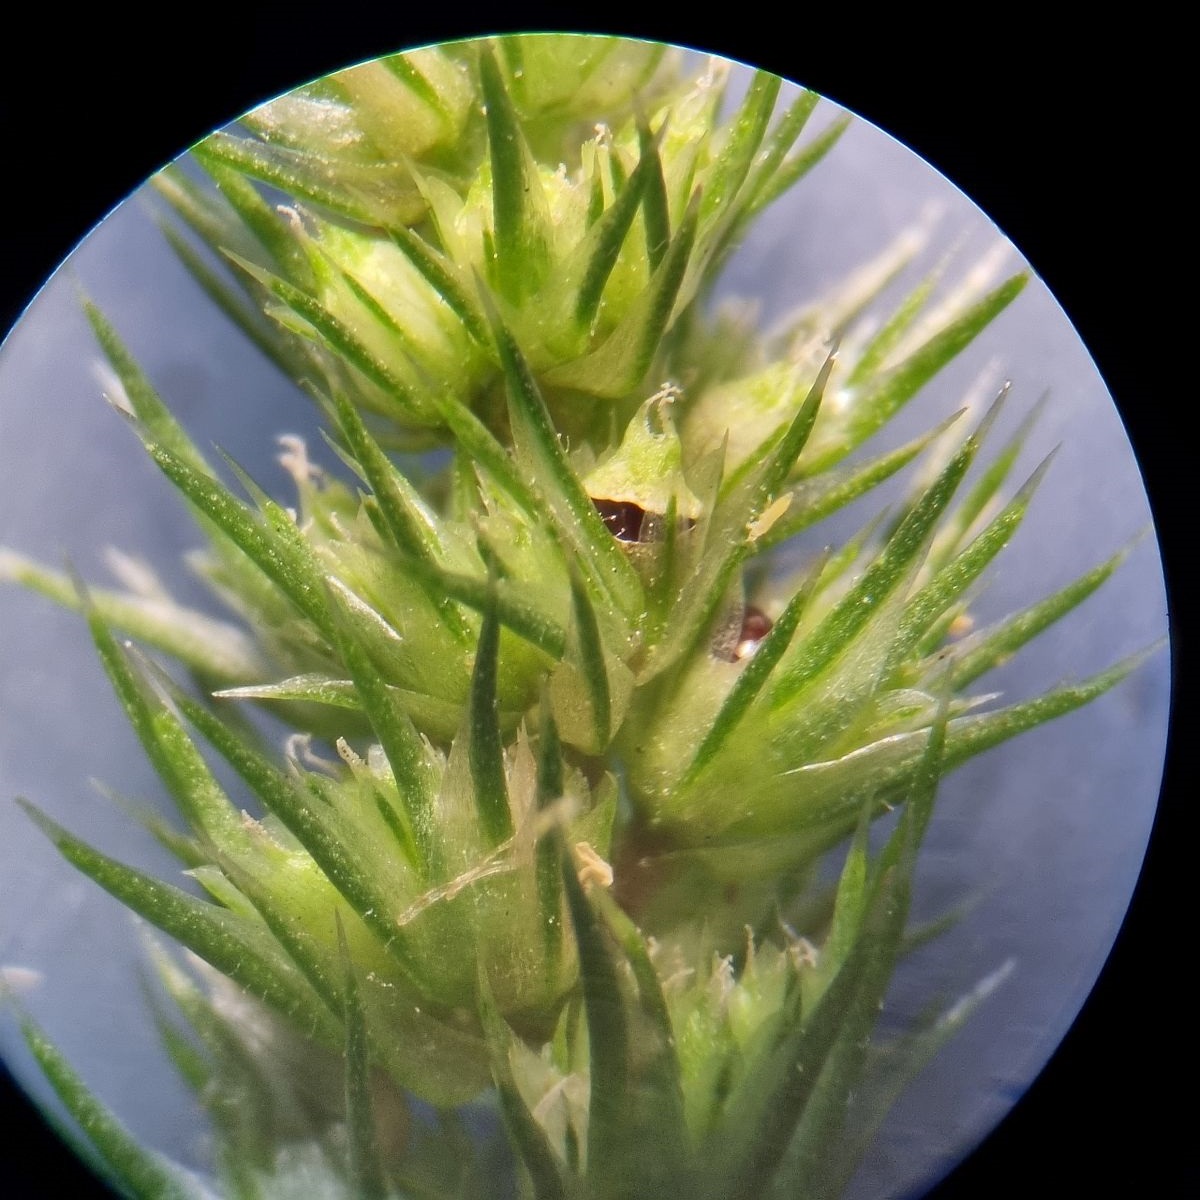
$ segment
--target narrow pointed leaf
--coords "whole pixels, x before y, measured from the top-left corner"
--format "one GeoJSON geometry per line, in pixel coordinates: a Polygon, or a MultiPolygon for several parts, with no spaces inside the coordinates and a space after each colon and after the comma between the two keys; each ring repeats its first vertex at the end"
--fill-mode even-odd
{"type": "MultiPolygon", "coordinates": [[[[931,551],[930,564],[937,568],[942,567],[955,552],[975,523],[994,500],[1007,479],[1045,400],[1044,395],[1041,402],[1029,412],[1012,438],[993,456],[989,458],[978,478],[972,485],[943,526],[931,551]]],[[[1057,452],[1056,447],[1043,460],[1037,469],[1038,478],[1044,474],[1057,452]]]]}
{"type": "Polygon", "coordinates": [[[555,368],[547,373],[546,380],[554,386],[578,389],[605,398],[618,399],[633,391],[643,380],[650,368],[668,326],[687,271],[696,237],[699,202],[698,192],[687,210],[674,237],[647,288],[631,306],[619,324],[599,348],[584,357],[555,368]]]}
{"type": "Polygon", "coordinates": [[[333,164],[280,145],[273,145],[219,131],[206,138],[205,149],[210,159],[272,186],[286,195],[297,197],[369,225],[379,224],[380,212],[364,195],[356,195],[354,190],[329,185],[333,164]]]}
{"type": "Polygon", "coordinates": [[[370,1086],[370,1053],[365,1016],[359,994],[358,985],[341,920],[337,917],[338,943],[342,969],[343,1018],[345,1026],[345,1091],[349,1146],[350,1174],[355,1196],[368,1200],[384,1200],[388,1193],[376,1140],[370,1086]]]}
{"type": "Polygon", "coordinates": [[[215,1002],[177,964],[157,940],[147,938],[147,950],[165,993],[200,1041],[211,1074],[221,1078],[223,1090],[202,1097],[221,1138],[229,1143],[222,1150],[218,1164],[222,1175],[238,1181],[236,1196],[260,1200],[252,1166],[269,1162],[273,1154],[271,1124],[276,1101],[262,1061],[256,1058],[231,1021],[218,1012],[215,1002]],[[239,1097],[239,1102],[230,1103],[230,1092],[239,1097]]]}
{"type": "Polygon", "coordinates": [[[710,761],[714,758],[748,712],[766,680],[777,664],[787,648],[811,597],[820,575],[819,563],[790,599],[783,612],[757,648],[730,691],[694,756],[680,784],[684,788],[696,779],[710,761]]]}
{"type": "Polygon", "coordinates": [[[592,710],[596,745],[602,748],[608,745],[611,734],[611,699],[607,668],[597,618],[586,589],[577,572],[571,571],[571,590],[574,622],[581,667],[592,710]]]}
{"type": "Polygon", "coordinates": [[[172,483],[202,512],[229,537],[292,602],[306,616],[320,629],[329,631],[329,615],[323,587],[313,565],[310,552],[296,531],[288,537],[281,529],[271,529],[216,480],[197,471],[165,447],[148,440],[145,444],[147,452],[172,483]]]}
{"type": "Polygon", "coordinates": [[[544,516],[544,507],[538,500],[516,467],[506,448],[472,411],[455,396],[434,391],[430,398],[457,443],[460,459],[484,471],[528,514],[539,517],[544,516]]]}
{"type": "Polygon", "coordinates": [[[176,939],[247,990],[307,1028],[329,1035],[332,1029],[328,1013],[290,962],[283,957],[265,929],[216,905],[190,895],[93,850],[27,802],[18,802],[69,862],[136,913],[176,939]]]}
{"type": "MultiPolygon", "coordinates": [[[[563,897],[559,863],[559,849],[556,837],[545,835],[539,839],[535,852],[536,858],[535,871],[547,974],[551,976],[557,972],[563,949],[563,897]]],[[[539,811],[543,811],[563,796],[565,783],[561,744],[548,696],[542,695],[538,758],[537,803],[539,811]]]]}
{"type": "Polygon", "coordinates": [[[822,160],[836,144],[851,123],[851,118],[847,115],[837,119],[782,164],[769,179],[765,180],[746,209],[743,221],[751,219],[782,195],[822,160]]]}
{"type": "Polygon", "coordinates": [[[211,468],[158,395],[111,325],[95,305],[85,300],[84,311],[103,352],[120,380],[133,412],[149,439],[159,444],[196,473],[212,476],[211,468]]]}
{"type": "Polygon", "coordinates": [[[907,294],[897,308],[861,351],[851,371],[845,379],[844,386],[847,390],[854,389],[866,384],[877,371],[918,315],[926,303],[937,280],[937,272],[929,275],[907,294]]]}
{"type": "MultiPolygon", "coordinates": [[[[865,1082],[854,1092],[853,1128],[844,1130],[834,1150],[826,1143],[819,1155],[808,1159],[805,1177],[813,1195],[841,1196],[896,1100],[1007,977],[1015,962],[1010,959],[930,1024],[883,1047],[873,1048],[874,1061],[868,1061],[865,1082]]],[[[791,1163],[808,1149],[798,1137],[780,1171],[770,1200],[795,1200],[794,1181],[799,1172],[791,1163]]]]}
{"type": "Polygon", "coordinates": [[[821,967],[831,962],[834,970],[838,969],[851,952],[861,928],[869,900],[868,881],[868,836],[870,828],[871,810],[869,804],[863,810],[839,877],[830,927],[821,955],[821,967]]]}
{"type": "Polygon", "coordinates": [[[560,623],[516,594],[511,586],[502,581],[491,584],[476,576],[450,571],[417,559],[406,559],[405,568],[428,589],[441,588],[444,594],[482,614],[493,604],[501,624],[555,660],[561,658],[566,644],[566,631],[560,623]]]}
{"type": "Polygon", "coordinates": [[[955,357],[1019,295],[1028,281],[1028,275],[1020,274],[1010,278],[971,306],[912,353],[855,404],[853,417],[848,426],[846,447],[837,457],[860,443],[880,428],[939,371],[955,357]]]}
{"type": "MultiPolygon", "coordinates": [[[[284,216],[240,172],[232,170],[206,152],[207,142],[201,142],[192,148],[191,155],[211,177],[221,195],[240,220],[243,227],[269,256],[274,267],[295,281],[306,284],[311,282],[311,271],[301,242],[293,234],[284,216]]],[[[212,242],[214,250],[224,248],[220,242],[212,242]]]]}
{"type": "Polygon", "coordinates": [[[642,630],[647,644],[654,645],[660,642],[667,622],[671,617],[679,595],[681,567],[679,549],[680,542],[678,508],[678,497],[673,491],[668,498],[667,508],[662,518],[663,538],[659,548],[657,572],[647,590],[646,610],[642,630]]]}
{"type": "Polygon", "coordinates": [[[1060,619],[1094,593],[1113,573],[1128,555],[1128,549],[1124,549],[1047,598],[963,640],[955,650],[952,683],[959,690],[1010,656],[1042,631],[1060,619]]]}
{"type": "Polygon", "coordinates": [[[300,378],[307,374],[308,364],[294,341],[289,341],[289,335],[276,324],[268,321],[258,309],[249,307],[244,289],[239,291],[227,279],[211,268],[178,231],[167,225],[162,225],[162,234],[184,267],[209,298],[268,360],[274,362],[288,379],[300,378]]]}
{"type": "Polygon", "coordinates": [[[252,871],[244,869],[234,861],[220,856],[217,865],[230,882],[253,907],[264,924],[335,1018],[343,1019],[343,981],[327,946],[321,943],[305,921],[279,903],[266,880],[252,871]]]}
{"type": "Polygon", "coordinates": [[[480,54],[479,67],[492,171],[493,225],[498,275],[501,293],[514,302],[538,290],[548,265],[548,248],[546,242],[549,215],[536,166],[491,50],[486,48],[480,54]]]}
{"type": "Polygon", "coordinates": [[[118,1184],[130,1195],[148,1200],[198,1200],[198,1189],[186,1183],[181,1173],[158,1155],[146,1149],[92,1092],[41,1030],[30,1021],[23,1021],[22,1033],[27,1046],[59,1098],[83,1131],[118,1184]]]}
{"type": "Polygon", "coordinates": [[[754,157],[765,135],[783,81],[779,76],[763,71],[756,71],[738,111],[725,128],[725,143],[717,160],[707,177],[700,215],[701,221],[706,223],[716,216],[723,216],[725,210],[733,204],[734,198],[750,171],[754,157]]]}
{"type": "MultiPolygon", "coordinates": [[[[396,78],[423,104],[438,116],[447,128],[454,126],[455,118],[444,97],[419,69],[415,60],[409,54],[397,53],[378,60],[379,65],[388,71],[396,78]]],[[[436,49],[428,48],[423,53],[441,55],[436,49]]]]}
{"type": "Polygon", "coordinates": [[[405,226],[396,226],[388,228],[388,234],[435,291],[462,323],[463,327],[475,342],[486,349],[491,347],[487,319],[471,296],[470,289],[452,261],[440,254],[423,239],[405,226]]]}
{"type": "MultiPolygon", "coordinates": [[[[357,411],[340,389],[334,388],[333,396],[339,422],[350,449],[372,489],[387,529],[395,544],[401,551],[429,561],[437,561],[441,552],[436,526],[410,484],[393,465],[368,431],[357,411]]],[[[471,633],[454,603],[438,591],[430,595],[446,626],[465,642],[471,633]]]]}
{"type": "Polygon", "coordinates": [[[568,1195],[561,1165],[544,1132],[526,1105],[519,1091],[510,1062],[509,1051],[513,1036],[497,1009],[486,975],[481,965],[478,1008],[488,1046],[493,1078],[498,1092],[502,1115],[510,1138],[528,1175],[534,1200],[566,1200],[568,1195]]]}
{"type": "MultiPolygon", "coordinates": [[[[645,1180],[651,1187],[656,1179],[667,1185],[680,1178],[690,1140],[686,1124],[681,1069],[676,1049],[676,1038],[660,980],[641,931],[609,895],[602,893],[596,897],[596,909],[622,950],[638,991],[638,1002],[643,1028],[639,1031],[638,1096],[634,1102],[650,1111],[639,1115],[652,1121],[654,1134],[653,1154],[658,1160],[653,1169],[654,1178],[645,1180]]],[[[619,1188],[627,1177],[619,1165],[613,1173],[619,1188]]],[[[636,1140],[638,1123],[632,1122],[636,1140]]]]}
{"type": "Polygon", "coordinates": [[[696,576],[686,584],[686,597],[679,613],[673,617],[671,634],[659,660],[663,666],[684,649],[692,646],[709,624],[733,582],[737,570],[753,550],[753,523],[759,519],[771,500],[784,489],[784,481],[812,431],[833,362],[832,354],[823,366],[806,397],[781,438],[768,438],[738,486],[721,501],[706,536],[706,546],[711,548],[701,562],[696,576]]]}
{"type": "Polygon", "coordinates": [[[432,864],[432,788],[425,745],[406,712],[400,699],[378,671],[365,648],[357,638],[347,610],[343,614],[337,642],[340,656],[347,668],[371,725],[389,763],[404,810],[402,818],[405,845],[417,847],[420,857],[416,865],[428,869],[432,864]]]}
{"type": "Polygon", "coordinates": [[[320,255],[330,271],[348,290],[367,312],[374,325],[388,334],[398,345],[404,356],[415,365],[420,363],[420,351],[409,329],[356,275],[340,267],[336,261],[322,251],[320,255]]]}
{"type": "Polygon", "coordinates": [[[861,1081],[870,1038],[896,964],[908,911],[912,879],[918,849],[931,816],[945,740],[947,707],[944,702],[930,734],[901,823],[876,864],[877,882],[868,915],[879,923],[864,929],[867,951],[861,977],[841,1016],[843,1027],[835,1038],[788,1147],[786,1185],[802,1194],[810,1190],[827,1158],[828,1147],[841,1139],[850,1097],[861,1081]]]}
{"type": "Polygon", "coordinates": [[[166,705],[147,696],[146,682],[138,676],[128,658],[97,613],[89,609],[87,614],[88,624],[102,664],[122,706],[147,756],[193,830],[201,832],[225,850],[245,846],[245,833],[240,816],[180,723],[166,705]]]}
{"type": "Polygon", "coordinates": [[[906,654],[929,627],[956,600],[1008,543],[1022,522],[1031,500],[1051,461],[1048,456],[1011,501],[963,551],[939,570],[932,580],[914,596],[906,607],[899,640],[894,651],[897,657],[906,654]]]}
{"type": "Polygon", "coordinates": [[[560,841],[560,871],[578,951],[590,1050],[590,1097],[587,1159],[589,1180],[602,1179],[618,1160],[624,1138],[630,1045],[626,1003],[619,981],[617,964],[610,951],[601,922],[584,893],[571,858],[560,841]]]}
{"type": "Polygon", "coordinates": [[[934,428],[894,450],[883,453],[864,462],[832,469],[802,480],[792,488],[793,499],[787,510],[755,544],[755,553],[762,553],[780,544],[846,506],[904,468],[932,443],[960,416],[961,412],[952,416],[934,428]]]}
{"type": "Polygon", "coordinates": [[[820,99],[817,93],[803,89],[766,136],[764,148],[755,160],[747,178],[743,191],[749,211],[754,211],[761,196],[781,167],[788,153],[805,127],[820,99]]]}
{"type": "Polygon", "coordinates": [[[362,703],[352,681],[315,673],[291,677],[273,684],[259,684],[219,690],[213,693],[215,699],[238,699],[271,700],[285,702],[313,703],[362,712],[362,703]]]}
{"type": "Polygon", "coordinates": [[[586,244],[591,249],[575,302],[575,323],[582,328],[590,327],[599,308],[605,285],[614,267],[647,187],[651,184],[656,173],[661,180],[661,167],[657,151],[657,138],[652,137],[643,141],[641,157],[626,185],[597,223],[588,232],[586,244]]]}
{"type": "Polygon", "coordinates": [[[657,271],[670,244],[671,232],[668,200],[658,145],[665,131],[665,126],[661,126],[657,134],[652,134],[647,123],[639,118],[638,125],[639,149],[643,159],[651,158],[652,162],[642,189],[642,213],[648,262],[652,273],[657,271]]]}
{"type": "Polygon", "coordinates": [[[962,717],[951,722],[945,757],[947,770],[971,757],[1024,732],[1080,708],[1112,688],[1141,664],[1158,647],[1150,647],[1077,684],[1059,686],[1033,699],[988,713],[962,717]]]}
{"type": "Polygon", "coordinates": [[[806,397],[776,448],[769,457],[756,484],[757,499],[755,517],[767,501],[779,493],[805,446],[813,429],[836,358],[835,350],[827,356],[806,397]]]}
{"type": "Polygon", "coordinates": [[[191,1038],[178,1029],[160,1013],[155,1012],[155,1027],[173,1067],[193,1094],[199,1095],[210,1085],[215,1073],[212,1065],[191,1038]]]}
{"type": "MultiPolygon", "coordinates": [[[[169,165],[151,178],[151,186],[174,213],[199,239],[202,244],[214,253],[227,249],[252,258],[262,246],[223,197],[199,179],[194,178],[177,163],[169,165]]],[[[176,235],[182,238],[182,231],[176,230],[176,235]]]]}
{"type": "Polygon", "coordinates": [[[333,404],[349,451],[348,462],[371,487],[392,539],[398,548],[424,558],[437,559],[442,549],[437,519],[412,484],[387,456],[377,440],[366,427],[358,410],[340,389],[333,389],[333,404]]]}
{"type": "MultiPolygon", "coordinates": [[[[87,594],[90,605],[106,625],[119,630],[142,643],[170,655],[208,680],[234,683],[259,678],[269,667],[253,640],[237,626],[167,600],[90,587],[87,594]]],[[[13,551],[0,548],[0,580],[12,580],[38,592],[66,608],[83,611],[77,586],[67,573],[51,571],[13,551]]]]}
{"type": "Polygon", "coordinates": [[[468,755],[475,799],[482,829],[490,845],[497,846],[512,834],[512,820],[509,806],[497,702],[497,679],[500,625],[496,607],[493,602],[486,607],[475,658],[468,715],[469,735],[468,755]]]}
{"type": "Polygon", "coordinates": [[[934,483],[907,513],[879,556],[845,597],[806,639],[772,691],[774,707],[788,702],[843,649],[906,575],[927,541],[929,533],[944,510],[977,451],[979,438],[977,433],[968,438],[959,452],[934,483]]]}

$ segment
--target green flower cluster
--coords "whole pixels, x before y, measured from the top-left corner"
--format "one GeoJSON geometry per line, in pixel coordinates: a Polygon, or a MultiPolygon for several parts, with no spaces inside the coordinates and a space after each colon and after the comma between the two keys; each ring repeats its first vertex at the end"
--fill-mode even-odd
{"type": "MultiPolygon", "coordinates": [[[[207,1054],[168,1024],[172,1052],[210,1105],[222,1140],[222,1185],[231,1196],[350,1195],[492,1195],[482,1153],[449,1110],[495,1094],[524,1196],[567,1196],[831,1194],[880,1115],[863,1078],[902,1076],[953,1030],[965,1008],[878,1060],[866,1045],[903,940],[909,881],[939,775],[981,750],[1089,701],[1131,666],[1023,703],[993,708],[971,685],[1097,588],[1118,559],[993,628],[966,633],[969,592],[1020,524],[1042,471],[1002,501],[1019,436],[959,495],[992,416],[963,436],[948,425],[887,451],[855,453],[1022,290],[1022,275],[933,306],[931,277],[870,331],[860,317],[914,250],[891,248],[851,288],[769,337],[704,303],[719,269],[751,222],[835,144],[841,122],[807,135],[817,97],[803,92],[779,111],[780,80],[760,74],[731,99],[726,64],[694,72],[662,46],[548,35],[429,48],[350,69],[264,106],[157,177],[172,243],[203,288],[319,405],[346,476],[318,468],[295,438],[282,445],[296,498],[285,508],[231,463],[240,491],[194,446],[99,312],[88,311],[113,375],[112,398],[196,517],[207,544],[199,566],[230,618],[205,616],[154,592],[89,588],[8,553],[4,572],[85,612],[112,685],[189,831],[155,826],[203,897],[103,857],[37,811],[33,816],[75,865],[221,974],[203,990],[161,955],[161,975],[207,1054]],[[786,578],[765,568],[776,548],[926,453],[932,467],[887,523],[786,578]],[[266,705],[294,729],[280,758],[236,702],[266,705]],[[177,659],[201,687],[182,688],[114,631],[177,659]],[[835,891],[815,884],[820,857],[853,839],[835,891]],[[896,806],[903,812],[884,848],[868,853],[868,824],[896,806]],[[219,783],[210,754],[230,765],[258,806],[219,783]]],[[[31,1031],[34,1050],[131,1194],[185,1195],[190,1184],[105,1118],[57,1054],[31,1031]]]]}

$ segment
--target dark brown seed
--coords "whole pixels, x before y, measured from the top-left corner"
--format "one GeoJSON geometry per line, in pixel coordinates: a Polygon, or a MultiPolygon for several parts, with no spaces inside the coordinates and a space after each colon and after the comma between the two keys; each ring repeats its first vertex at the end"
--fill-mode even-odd
{"type": "Polygon", "coordinates": [[[633,502],[602,499],[593,499],[593,504],[608,529],[618,540],[628,542],[638,542],[640,535],[643,521],[646,515],[646,511],[633,502]]]}

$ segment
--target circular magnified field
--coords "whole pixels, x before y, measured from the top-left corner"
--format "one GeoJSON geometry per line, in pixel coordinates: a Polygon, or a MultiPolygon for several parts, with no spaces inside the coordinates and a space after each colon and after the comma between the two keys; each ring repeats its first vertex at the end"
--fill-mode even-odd
{"type": "MultiPolygon", "coordinates": [[[[830,1121],[823,1193],[862,1200],[922,1195],[978,1144],[1024,1093],[1074,1020],[1112,947],[1143,860],[1161,776],[1170,684],[1163,576],[1142,481],[1118,413],[1085,347],[1043,282],[983,213],[919,157],[862,119],[817,102],[796,144],[819,161],[725,244],[701,198],[698,223],[722,268],[696,296],[695,334],[625,383],[588,380],[607,365],[537,338],[572,300],[503,267],[503,240],[522,245],[521,220],[486,201],[502,131],[478,109],[479,47],[453,46],[443,55],[368,66],[278,102],[227,137],[224,159],[186,157],[119,207],[83,241],[25,312],[0,352],[0,696],[0,797],[23,797],[99,851],[199,894],[178,861],[130,811],[170,815],[171,803],[99,665],[74,585],[138,592],[141,641],[173,619],[172,604],[230,619],[185,561],[204,534],[105,394],[127,407],[83,308],[93,303],[203,454],[216,445],[282,504],[295,504],[295,485],[278,463],[280,434],[302,439],[324,470],[351,479],[322,436],[331,419],[265,352],[372,401],[392,434],[441,428],[439,419],[395,420],[378,401],[395,377],[364,378],[361,344],[303,305],[330,282],[312,267],[345,271],[369,339],[425,354],[428,317],[391,285],[406,231],[455,269],[432,308],[451,327],[468,309],[484,332],[435,348],[453,387],[492,389],[474,410],[502,441],[510,425],[494,344],[508,320],[561,428],[597,509],[666,517],[653,471],[613,472],[594,411],[607,404],[625,425],[667,379],[679,390],[669,407],[684,443],[681,539],[705,528],[702,443],[723,423],[732,446],[761,420],[749,358],[730,366],[728,312],[805,381],[796,409],[830,346],[838,347],[810,454],[876,403],[879,428],[838,466],[840,483],[968,410],[896,472],[780,541],[762,603],[740,611],[743,642],[712,635],[710,657],[745,673],[766,625],[783,618],[783,580],[870,530],[862,556],[829,591],[828,612],[859,584],[913,502],[1003,393],[978,458],[939,524],[941,541],[926,537],[899,587],[911,600],[946,576],[932,568],[990,537],[1006,543],[924,640],[923,668],[799,759],[763,760],[762,771],[782,776],[927,727],[935,655],[950,673],[973,654],[993,667],[958,692],[979,702],[948,714],[961,723],[1089,680],[1157,645],[1104,695],[962,764],[944,778],[915,868],[908,924],[861,1078],[807,1113],[811,1127],[830,1121]],[[247,311],[271,308],[257,347],[212,300],[214,280],[247,311]],[[1063,614],[1029,645],[985,639],[1018,612],[1030,630],[1059,607],[1063,614]],[[1018,523],[990,525],[1033,476],[1038,483],[1018,523]],[[253,218],[211,202],[213,171],[253,218]],[[440,139],[433,118],[450,107],[457,136],[440,139]],[[1069,589],[1121,555],[1102,585],[1069,589]],[[229,218],[205,245],[205,214],[229,218]],[[317,145],[324,175],[302,159],[317,145]]],[[[204,1106],[169,1060],[155,1015],[178,1022],[156,983],[143,925],[64,859],[24,812],[0,806],[0,963],[21,1007],[141,1143],[208,1180],[215,1154],[204,1106]]],[[[596,182],[599,206],[613,206],[654,144],[668,193],[683,175],[690,136],[704,165],[703,97],[725,87],[716,125],[744,107],[743,137],[769,84],[745,67],[682,54],[680,70],[704,80],[664,121],[660,57],[643,46],[565,40],[550,56],[538,40],[496,46],[496,75],[524,126],[546,204],[550,259],[563,279],[578,271],[566,233],[582,178],[602,151],[618,164],[596,182]],[[634,75],[637,106],[618,100],[634,75]]],[[[696,850],[671,803],[641,783],[633,730],[600,747],[568,731],[567,765],[621,770],[612,892],[660,943],[655,961],[669,999],[684,988],[670,969],[673,933],[691,954],[699,923],[675,893],[656,908],[623,876],[660,844],[638,833],[659,803],[676,849],[696,850]]],[[[760,945],[833,962],[824,892],[844,868],[846,839],[837,844],[790,884],[753,912],[760,945]]],[[[658,245],[647,184],[621,254],[661,260],[688,218],[668,197],[666,240],[658,245]]],[[[598,340],[659,276],[622,258],[591,335],[598,340]]],[[[0,1043],[8,1068],[39,1105],[62,1111],[9,1016],[0,1043]]],[[[712,193],[746,155],[746,179],[771,157],[771,134],[750,146],[726,132],[704,182],[712,193]]],[[[551,1110],[529,1075],[524,1097],[562,1173],[573,1169],[551,1110]]],[[[825,492],[803,480],[800,459],[788,508],[759,509],[764,534],[825,492]]],[[[877,656],[880,697],[909,661],[885,661],[904,623],[855,651],[877,656]]],[[[491,1094],[480,1091],[467,1126],[504,1146],[491,1094]]],[[[548,1040],[517,1004],[508,1014],[530,1057],[548,1040]]],[[[408,712],[444,750],[457,719],[408,712]]],[[[235,809],[262,811],[232,771],[217,772],[235,809]]],[[[877,856],[904,817],[882,815],[869,842],[877,856]]],[[[799,89],[785,82],[773,110],[799,120],[799,89]]],[[[744,953],[718,940],[710,949],[731,955],[727,981],[744,980],[744,953]]],[[[713,1126],[688,1110],[701,1162],[713,1126]]],[[[266,724],[268,750],[281,762],[286,728],[266,724]]],[[[725,1067],[736,1080],[752,1055],[739,1045],[725,1067]]],[[[666,708],[695,681],[681,675],[659,702],[666,708]]],[[[406,457],[406,469],[429,476],[441,460],[406,457]]],[[[901,814],[911,790],[873,797],[901,814]]],[[[673,730],[681,760],[703,740],[673,730]]],[[[587,1097],[586,1071],[558,1089],[587,1097]]],[[[665,308],[677,319],[687,297],[680,284],[665,308]]],[[[863,960],[885,935],[863,928],[863,960]]],[[[238,651],[263,632],[240,624],[238,651]]],[[[625,521],[616,540],[649,535],[625,521]]],[[[404,1151],[384,1166],[404,1179],[404,1151]]],[[[318,752],[332,757],[327,720],[318,752]]],[[[446,503],[434,477],[430,504],[446,503]]]]}

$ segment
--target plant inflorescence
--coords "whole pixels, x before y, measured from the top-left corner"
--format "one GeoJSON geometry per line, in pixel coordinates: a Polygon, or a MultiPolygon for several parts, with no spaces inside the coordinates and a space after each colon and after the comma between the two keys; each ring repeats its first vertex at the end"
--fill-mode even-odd
{"type": "Polygon", "coordinates": [[[838,1193],[898,1088],[969,1015],[962,1003],[886,1045],[871,1038],[896,963],[915,937],[906,924],[914,869],[941,775],[973,755],[1090,701],[1134,664],[1003,706],[978,681],[1103,584],[1121,555],[993,627],[970,629],[971,594],[1020,524],[1045,468],[1009,489],[1020,436],[976,464],[1001,403],[880,449],[872,437],[1023,290],[1023,274],[939,298],[931,275],[880,317],[878,299],[913,250],[896,246],[835,295],[764,336],[749,319],[706,303],[719,272],[754,219],[820,162],[844,126],[813,119],[818,99],[760,73],[732,97],[726,63],[693,69],[660,45],[549,35],[427,48],[350,69],[262,107],[155,178],[167,237],[203,289],[318,405],[339,470],[319,466],[296,438],[282,441],[288,502],[194,444],[99,310],[87,310],[109,370],[109,397],[194,514],[205,544],[194,564],[227,615],[190,609],[125,560],[123,589],[104,590],[7,553],[4,573],[82,611],[119,700],[184,822],[149,821],[192,883],[162,881],[99,853],[32,805],[29,813],[74,865],[191,953],[150,952],[177,1011],[160,1017],[167,1047],[213,1115],[217,1184],[200,1182],[136,1144],[31,1024],[29,1044],[119,1183],[132,1195],[439,1197],[826,1196],[838,1193]],[[846,544],[804,561],[775,552],[919,459],[926,467],[904,500],[846,544]],[[246,708],[270,711],[290,728],[283,746],[246,708]],[[820,867],[837,847],[843,855],[833,883],[820,867]]]}

